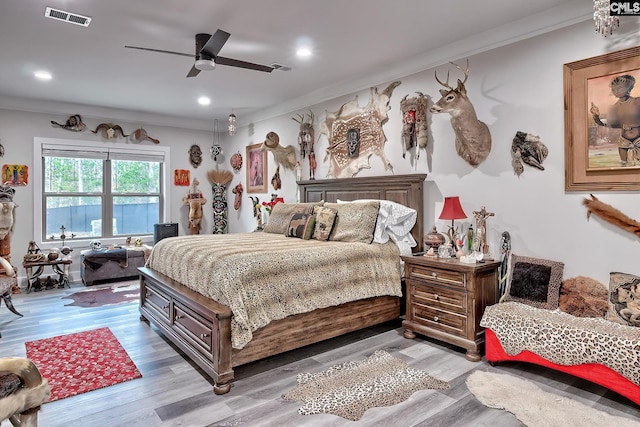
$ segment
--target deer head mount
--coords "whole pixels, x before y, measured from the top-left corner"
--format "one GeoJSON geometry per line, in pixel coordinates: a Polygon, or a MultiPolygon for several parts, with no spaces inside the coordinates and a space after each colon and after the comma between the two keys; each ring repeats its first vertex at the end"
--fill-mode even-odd
{"type": "Polygon", "coordinates": [[[451,117],[450,121],[456,137],[455,146],[457,153],[472,166],[476,166],[486,159],[490,152],[491,146],[491,137],[489,129],[485,123],[477,119],[474,107],[468,97],[465,86],[469,73],[469,64],[467,59],[467,66],[465,70],[455,63],[450,63],[464,73],[464,81],[458,79],[456,89],[449,85],[449,71],[447,75],[446,83],[439,80],[435,72],[436,81],[447,89],[440,89],[441,98],[430,108],[430,113],[449,113],[451,117]]]}

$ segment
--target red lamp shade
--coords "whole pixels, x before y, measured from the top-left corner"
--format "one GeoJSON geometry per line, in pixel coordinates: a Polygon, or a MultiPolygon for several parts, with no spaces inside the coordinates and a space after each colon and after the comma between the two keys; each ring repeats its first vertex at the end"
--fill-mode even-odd
{"type": "Polygon", "coordinates": [[[441,213],[438,219],[452,220],[468,218],[463,210],[458,196],[454,196],[452,197],[444,197],[444,205],[441,213]]]}

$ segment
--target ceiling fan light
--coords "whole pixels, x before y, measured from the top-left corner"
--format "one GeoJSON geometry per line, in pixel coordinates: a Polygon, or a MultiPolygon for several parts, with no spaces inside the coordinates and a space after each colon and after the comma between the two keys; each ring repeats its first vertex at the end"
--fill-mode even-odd
{"type": "Polygon", "coordinates": [[[213,70],[215,67],[215,62],[211,59],[199,59],[195,61],[195,68],[201,71],[206,71],[213,70]]]}

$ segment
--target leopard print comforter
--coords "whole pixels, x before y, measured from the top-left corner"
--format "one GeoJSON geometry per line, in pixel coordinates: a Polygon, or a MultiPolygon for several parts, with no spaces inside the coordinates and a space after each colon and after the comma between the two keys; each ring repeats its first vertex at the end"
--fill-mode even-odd
{"type": "Polygon", "coordinates": [[[401,296],[401,276],[399,251],[394,243],[373,244],[304,240],[271,233],[257,232],[231,234],[182,236],[163,239],[155,245],[146,265],[194,290],[231,308],[233,315],[231,324],[233,348],[241,349],[251,340],[253,332],[272,321],[292,315],[366,298],[386,295],[401,296]]]}
{"type": "Polygon", "coordinates": [[[576,317],[558,310],[554,311],[536,308],[518,302],[506,302],[487,307],[481,321],[481,326],[491,329],[497,336],[507,354],[514,356],[522,351],[527,350],[557,364],[570,366],[589,363],[601,364],[617,372],[635,384],[640,385],[640,328],[622,325],[600,318],[586,318],[576,317]]]}

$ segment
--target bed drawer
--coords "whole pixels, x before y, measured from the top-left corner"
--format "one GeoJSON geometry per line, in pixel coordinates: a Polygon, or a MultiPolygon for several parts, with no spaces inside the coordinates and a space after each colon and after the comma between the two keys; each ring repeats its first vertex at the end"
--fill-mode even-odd
{"type": "Polygon", "coordinates": [[[434,267],[419,265],[410,265],[408,277],[412,279],[433,282],[443,285],[446,285],[465,288],[466,284],[466,276],[464,272],[456,271],[434,267]]]}
{"type": "Polygon", "coordinates": [[[440,309],[466,316],[467,310],[467,295],[464,291],[448,288],[420,284],[410,285],[411,298],[416,305],[427,306],[437,309],[440,309]]]}
{"type": "Polygon", "coordinates": [[[201,350],[203,355],[212,361],[212,323],[203,318],[189,309],[174,301],[174,319],[173,328],[184,338],[201,350]]]}
{"type": "Polygon", "coordinates": [[[414,321],[425,326],[451,334],[463,337],[465,337],[467,320],[466,314],[454,313],[432,307],[416,305],[412,307],[412,316],[414,321]]]}
{"type": "Polygon", "coordinates": [[[170,298],[157,290],[146,287],[145,290],[144,301],[143,299],[142,304],[155,314],[168,321],[170,317],[170,298]]]}

